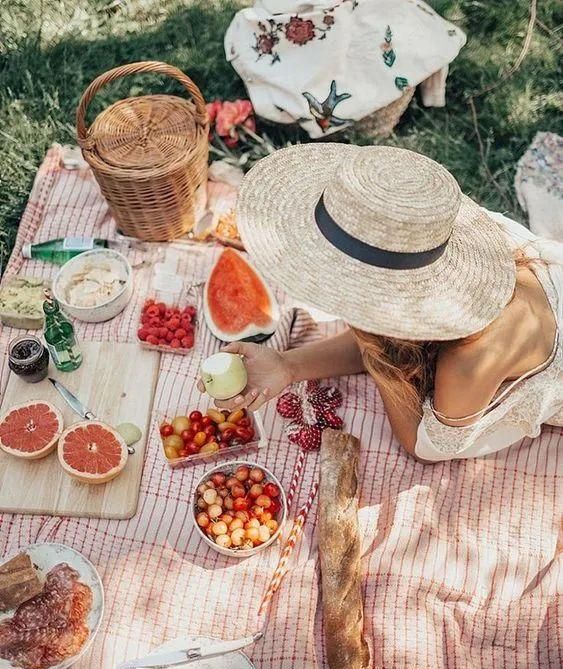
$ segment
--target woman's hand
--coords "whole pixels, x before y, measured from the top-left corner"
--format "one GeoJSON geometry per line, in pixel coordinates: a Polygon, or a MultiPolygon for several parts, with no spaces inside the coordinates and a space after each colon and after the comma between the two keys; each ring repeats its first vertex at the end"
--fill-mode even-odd
{"type": "MultiPolygon", "coordinates": [[[[270,348],[250,343],[237,342],[228,345],[222,351],[242,355],[248,375],[248,384],[242,394],[228,400],[216,401],[216,407],[229,409],[245,407],[251,411],[257,410],[270,399],[275,397],[289,385],[293,382],[290,366],[284,355],[270,348]]],[[[201,380],[198,383],[198,387],[201,392],[205,392],[205,388],[201,380]]]]}

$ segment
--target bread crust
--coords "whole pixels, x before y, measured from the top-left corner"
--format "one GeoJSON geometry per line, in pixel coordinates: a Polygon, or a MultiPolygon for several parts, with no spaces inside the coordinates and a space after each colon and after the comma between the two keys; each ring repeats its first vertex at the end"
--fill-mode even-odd
{"type": "Polygon", "coordinates": [[[322,594],[325,638],[328,666],[332,669],[369,669],[371,664],[369,647],[363,634],[363,604],[361,587],[360,542],[358,519],[359,486],[358,481],[359,441],[354,436],[327,428],[323,433],[321,449],[321,467],[319,497],[319,546],[322,581],[322,594]]]}

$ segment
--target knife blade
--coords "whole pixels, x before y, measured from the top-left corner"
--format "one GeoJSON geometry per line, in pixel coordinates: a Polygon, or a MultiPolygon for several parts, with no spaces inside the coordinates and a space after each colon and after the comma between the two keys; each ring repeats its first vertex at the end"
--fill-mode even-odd
{"type": "Polygon", "coordinates": [[[50,377],[49,380],[67,403],[78,415],[88,420],[96,420],[95,414],[86,407],[84,405],[74,394],[58,381],[50,377]]]}
{"type": "Polygon", "coordinates": [[[241,639],[229,641],[221,641],[205,644],[187,649],[156,654],[154,654],[133,660],[126,661],[118,665],[118,669],[164,669],[168,667],[183,666],[192,662],[203,659],[209,659],[240,650],[254,643],[262,638],[263,632],[258,632],[251,636],[241,639]]]}

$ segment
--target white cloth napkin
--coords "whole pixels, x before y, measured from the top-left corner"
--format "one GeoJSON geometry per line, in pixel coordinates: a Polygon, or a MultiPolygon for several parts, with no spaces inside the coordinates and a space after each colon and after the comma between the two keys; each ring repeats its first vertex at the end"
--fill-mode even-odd
{"type": "Polygon", "coordinates": [[[225,36],[226,56],[245,83],[257,115],[278,123],[298,123],[315,139],[339,130],[389,104],[400,97],[405,88],[415,86],[435,75],[425,88],[423,97],[429,104],[443,106],[447,67],[465,43],[467,37],[461,30],[441,17],[421,0],[280,0],[257,0],[253,7],[243,9],[236,14],[225,36]]]}

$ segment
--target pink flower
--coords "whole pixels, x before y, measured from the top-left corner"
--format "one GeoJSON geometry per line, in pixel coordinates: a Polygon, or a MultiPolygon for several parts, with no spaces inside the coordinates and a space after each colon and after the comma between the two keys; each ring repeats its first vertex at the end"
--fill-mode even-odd
{"type": "Polygon", "coordinates": [[[247,100],[238,100],[234,101],[225,101],[216,116],[216,130],[219,136],[226,138],[231,138],[238,142],[238,135],[237,128],[241,126],[246,127],[254,131],[255,127],[252,104],[247,100]]]}
{"type": "Polygon", "coordinates": [[[216,118],[219,111],[221,110],[222,104],[218,99],[214,101],[206,104],[206,107],[209,118],[210,124],[212,125],[216,118]]]}

